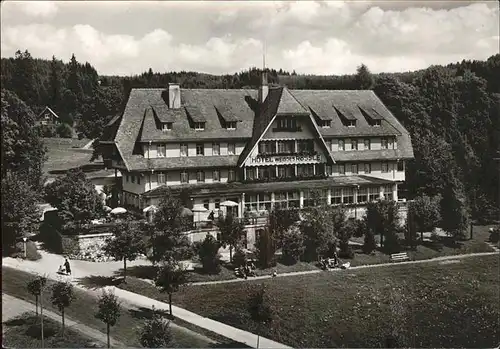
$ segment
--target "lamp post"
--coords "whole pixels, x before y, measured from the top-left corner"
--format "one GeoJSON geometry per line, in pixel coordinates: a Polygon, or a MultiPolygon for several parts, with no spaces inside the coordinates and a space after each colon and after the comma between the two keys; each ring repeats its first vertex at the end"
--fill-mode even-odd
{"type": "Polygon", "coordinates": [[[28,258],[27,257],[27,238],[25,237],[23,237],[23,241],[24,255],[24,259],[28,258]]]}

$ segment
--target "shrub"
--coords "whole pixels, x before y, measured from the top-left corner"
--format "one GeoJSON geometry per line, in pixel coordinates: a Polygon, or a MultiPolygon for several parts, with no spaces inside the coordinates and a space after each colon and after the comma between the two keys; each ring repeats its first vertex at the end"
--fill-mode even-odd
{"type": "Polygon", "coordinates": [[[401,245],[398,237],[395,231],[390,231],[386,233],[385,238],[384,246],[383,246],[386,253],[396,253],[400,252],[401,248],[401,245]]]}
{"type": "Polygon", "coordinates": [[[284,233],[282,243],[282,251],[283,259],[286,263],[293,264],[300,260],[303,254],[305,249],[304,244],[304,238],[298,227],[294,226],[284,233]]]}
{"type": "Polygon", "coordinates": [[[218,252],[220,247],[219,243],[215,239],[212,235],[208,234],[199,247],[198,255],[203,267],[204,272],[212,274],[216,274],[220,272],[220,256],[218,252]]]}
{"type": "Polygon", "coordinates": [[[269,228],[261,230],[257,237],[255,247],[256,256],[259,264],[261,268],[265,269],[276,265],[275,253],[276,249],[275,242],[272,236],[269,228]]]}
{"type": "MultiPolygon", "coordinates": [[[[29,260],[34,261],[38,260],[42,258],[41,254],[38,251],[36,244],[32,241],[27,241],[26,244],[26,259],[29,260]]],[[[24,258],[24,242],[19,242],[15,244],[16,251],[14,255],[15,257],[19,257],[24,258]]]]}
{"type": "Polygon", "coordinates": [[[62,123],[57,126],[56,131],[57,135],[62,138],[72,138],[72,136],[73,132],[71,127],[67,124],[66,123],[62,123]]]}
{"type": "Polygon", "coordinates": [[[365,254],[369,254],[376,249],[376,246],[375,237],[371,229],[365,231],[365,234],[363,247],[363,251],[365,254]]]}
{"type": "Polygon", "coordinates": [[[345,250],[341,250],[338,255],[340,259],[341,258],[353,259],[355,256],[354,252],[350,246],[348,246],[345,250]]]}
{"type": "Polygon", "coordinates": [[[235,267],[237,267],[245,265],[247,262],[247,258],[246,254],[241,248],[237,248],[233,256],[233,261],[232,261],[235,267]]]}

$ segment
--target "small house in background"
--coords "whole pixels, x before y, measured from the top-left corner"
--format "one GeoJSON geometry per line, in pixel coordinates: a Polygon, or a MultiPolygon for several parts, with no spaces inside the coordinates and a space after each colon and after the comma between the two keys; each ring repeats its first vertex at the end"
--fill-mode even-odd
{"type": "Polygon", "coordinates": [[[59,117],[50,107],[46,106],[44,110],[39,114],[37,119],[39,124],[42,125],[56,125],[60,123],[60,119],[59,117]]]}

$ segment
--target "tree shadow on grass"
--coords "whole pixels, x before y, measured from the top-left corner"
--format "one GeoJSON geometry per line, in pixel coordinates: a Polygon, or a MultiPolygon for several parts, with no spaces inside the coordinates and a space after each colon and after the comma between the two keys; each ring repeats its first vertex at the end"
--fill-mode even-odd
{"type": "Polygon", "coordinates": [[[245,344],[233,341],[229,341],[231,342],[217,343],[212,344],[208,347],[213,348],[252,348],[249,346],[245,345],[245,344]]]}
{"type": "Polygon", "coordinates": [[[93,290],[108,286],[116,286],[120,285],[123,281],[123,279],[121,279],[114,277],[108,277],[93,275],[91,276],[85,277],[78,279],[78,283],[82,286],[89,289],[93,289],[93,290]]]}
{"type": "MultiPolygon", "coordinates": [[[[158,268],[158,266],[148,265],[138,265],[140,266],[127,267],[127,276],[130,276],[142,279],[145,279],[154,280],[157,274],[158,268]]],[[[114,274],[119,275],[123,275],[123,268],[121,268],[114,274]]]]}
{"type": "MultiPolygon", "coordinates": [[[[152,319],[153,314],[153,310],[151,308],[139,307],[135,309],[129,309],[129,312],[132,317],[138,319],[143,320],[152,319]]],[[[155,309],[155,312],[161,316],[162,316],[168,319],[172,319],[168,311],[159,309],[155,309]]]]}

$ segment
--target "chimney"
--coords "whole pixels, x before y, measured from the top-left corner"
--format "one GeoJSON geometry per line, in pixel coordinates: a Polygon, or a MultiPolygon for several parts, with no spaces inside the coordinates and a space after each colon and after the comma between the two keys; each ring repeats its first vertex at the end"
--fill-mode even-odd
{"type": "Polygon", "coordinates": [[[177,83],[169,83],[168,90],[168,99],[169,109],[179,109],[181,105],[181,100],[180,85],[177,83]]]}
{"type": "Polygon", "coordinates": [[[267,73],[268,72],[264,71],[262,73],[262,82],[260,87],[259,88],[259,94],[258,96],[259,100],[259,104],[265,103],[264,102],[269,92],[269,88],[267,80],[267,73]]]}

